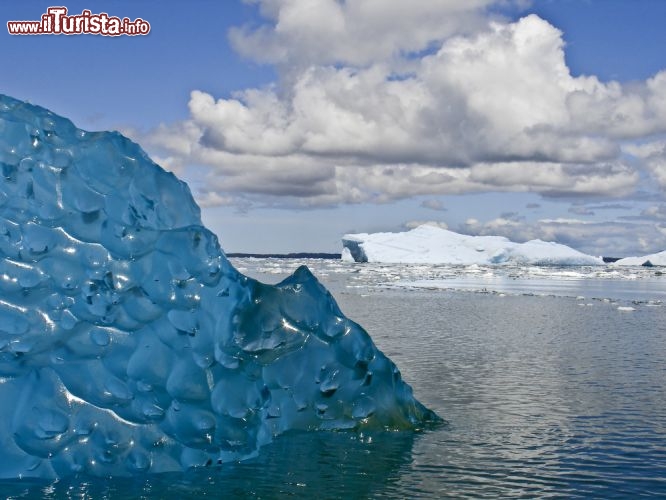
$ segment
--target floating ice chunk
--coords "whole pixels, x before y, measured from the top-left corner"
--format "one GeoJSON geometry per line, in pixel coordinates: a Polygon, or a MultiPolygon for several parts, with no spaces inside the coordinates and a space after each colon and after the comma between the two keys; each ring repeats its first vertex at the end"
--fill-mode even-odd
{"type": "Polygon", "coordinates": [[[252,456],[274,436],[288,430],[391,428],[412,430],[438,418],[415,400],[396,367],[376,348],[365,331],[342,314],[332,297],[305,267],[276,286],[265,285],[243,276],[227,261],[214,235],[202,226],[199,210],[186,185],[153,163],[138,146],[117,133],[90,133],[76,129],[72,123],[43,109],[0,96],[0,401],[1,477],[58,477],[80,472],[101,475],[171,471],[252,456]]]}
{"type": "Polygon", "coordinates": [[[662,266],[666,266],[666,250],[658,253],[654,254],[647,255],[639,257],[627,257],[619,260],[613,263],[613,265],[622,266],[643,266],[647,267],[662,266]]]}
{"type": "Polygon", "coordinates": [[[513,263],[535,265],[602,265],[603,259],[587,255],[561,244],[534,240],[523,243],[516,243],[500,236],[467,236],[430,225],[423,225],[403,233],[347,234],[342,238],[344,260],[352,259],[357,262],[407,263],[458,264],[466,265],[475,264],[502,264],[513,263]]]}

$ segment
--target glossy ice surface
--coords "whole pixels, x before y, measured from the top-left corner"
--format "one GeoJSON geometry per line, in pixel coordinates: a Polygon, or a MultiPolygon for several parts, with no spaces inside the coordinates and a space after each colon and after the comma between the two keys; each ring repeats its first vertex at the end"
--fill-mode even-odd
{"type": "Polygon", "coordinates": [[[304,266],[275,287],[242,276],[226,259],[214,235],[201,225],[199,209],[185,184],[153,163],[139,147],[118,133],[90,133],[77,129],[71,122],[44,109],[3,96],[0,100],[0,427],[0,477],[60,477],[77,472],[104,475],[173,471],[251,457],[274,436],[293,429],[413,429],[438,418],[414,399],[395,365],[382,354],[361,327],[343,316],[333,298],[304,266]]]}

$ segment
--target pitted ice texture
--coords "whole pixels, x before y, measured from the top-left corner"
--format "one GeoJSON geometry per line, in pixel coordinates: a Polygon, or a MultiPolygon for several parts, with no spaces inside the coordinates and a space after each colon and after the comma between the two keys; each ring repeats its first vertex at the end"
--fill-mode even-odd
{"type": "Polygon", "coordinates": [[[139,146],[116,132],[86,132],[44,109],[2,95],[0,105],[0,477],[59,477],[78,472],[102,475],[173,471],[250,457],[275,436],[289,430],[390,428],[409,429],[438,418],[414,399],[395,365],[376,348],[365,331],[342,314],[332,297],[304,266],[277,286],[268,286],[242,275],[227,261],[214,235],[201,225],[200,212],[186,184],[151,161],[139,146]]]}

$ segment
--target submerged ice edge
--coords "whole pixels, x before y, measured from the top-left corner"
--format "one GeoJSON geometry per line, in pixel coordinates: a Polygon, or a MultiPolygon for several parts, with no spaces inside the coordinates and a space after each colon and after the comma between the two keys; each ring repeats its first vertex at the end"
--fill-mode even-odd
{"type": "Polygon", "coordinates": [[[0,437],[3,447],[0,477],[59,477],[74,473],[109,475],[171,471],[251,457],[274,436],[289,430],[385,429],[415,429],[439,418],[415,399],[396,366],[377,349],[366,332],[343,315],[330,294],[304,266],[274,287],[241,275],[227,260],[213,234],[201,225],[199,210],[186,184],[152,162],[141,148],[116,132],[86,132],[45,109],[2,96],[0,105],[0,399],[0,437]]]}

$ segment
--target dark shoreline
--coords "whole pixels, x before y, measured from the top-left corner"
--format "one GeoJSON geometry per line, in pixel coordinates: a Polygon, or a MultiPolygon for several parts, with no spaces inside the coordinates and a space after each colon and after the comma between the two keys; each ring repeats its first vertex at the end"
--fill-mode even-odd
{"type": "Polygon", "coordinates": [[[315,253],[301,252],[299,253],[291,253],[285,254],[273,253],[269,254],[249,253],[226,253],[226,256],[230,258],[270,258],[293,259],[318,259],[341,260],[341,253],[315,253]]]}

